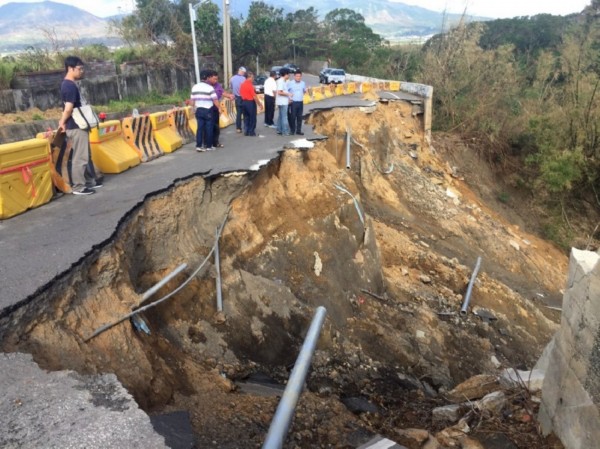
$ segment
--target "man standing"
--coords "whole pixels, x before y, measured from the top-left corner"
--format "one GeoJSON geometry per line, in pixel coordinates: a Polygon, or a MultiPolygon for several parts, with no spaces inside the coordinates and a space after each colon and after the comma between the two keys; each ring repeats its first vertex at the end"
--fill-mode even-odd
{"type": "Polygon", "coordinates": [[[63,112],[58,124],[57,133],[66,132],[67,138],[71,143],[72,149],[71,171],[72,189],[73,194],[78,195],[89,195],[95,193],[95,189],[103,185],[96,182],[93,175],[89,172],[88,165],[90,162],[90,157],[89,130],[84,130],[79,128],[72,117],[73,109],[82,106],[80,93],[75,81],[83,78],[84,64],[80,58],[75,56],[69,56],[65,58],[64,64],[66,75],[62,82],[60,90],[63,104],[63,112]]]}
{"type": "Polygon", "coordinates": [[[300,135],[305,134],[301,131],[303,115],[303,101],[304,95],[307,91],[306,84],[302,79],[302,72],[298,69],[294,75],[294,80],[288,83],[288,91],[290,92],[292,101],[291,106],[291,120],[290,125],[292,128],[291,132],[300,135]]]}
{"type": "Polygon", "coordinates": [[[237,74],[231,77],[229,85],[235,98],[236,114],[236,131],[240,134],[242,131],[242,99],[240,94],[240,90],[241,84],[245,81],[246,69],[245,67],[240,67],[237,74]]]}
{"type": "MultiPolygon", "coordinates": [[[[224,91],[224,89],[218,81],[218,74],[216,70],[211,70],[207,79],[208,83],[212,85],[217,95],[217,99],[219,103],[222,97],[234,100],[234,96],[224,91]]],[[[214,106],[211,108],[213,115],[213,148],[222,148],[225,146],[219,142],[220,132],[220,125],[219,121],[220,113],[220,109],[214,106]]]]}
{"type": "Polygon", "coordinates": [[[195,106],[195,116],[197,121],[196,144],[196,150],[199,152],[210,151],[214,150],[213,143],[213,129],[214,128],[212,107],[219,107],[217,99],[217,95],[213,87],[207,81],[210,74],[209,70],[203,70],[200,74],[201,82],[192,87],[191,98],[195,106]]]}
{"type": "Polygon", "coordinates": [[[277,72],[271,71],[268,78],[264,83],[265,116],[265,126],[272,128],[276,128],[274,124],[275,100],[277,89],[277,84],[275,78],[277,72]]]}
{"type": "Polygon", "coordinates": [[[247,136],[257,136],[256,131],[256,126],[257,106],[262,107],[255,91],[253,82],[254,80],[254,74],[251,72],[247,72],[247,78],[240,88],[240,93],[242,100],[244,116],[245,134],[247,136]]]}
{"type": "Polygon", "coordinates": [[[277,81],[277,86],[276,105],[279,109],[277,128],[277,134],[286,136],[290,136],[290,131],[287,114],[289,104],[291,95],[288,91],[287,86],[289,75],[289,70],[283,67],[280,71],[280,77],[277,81]]]}

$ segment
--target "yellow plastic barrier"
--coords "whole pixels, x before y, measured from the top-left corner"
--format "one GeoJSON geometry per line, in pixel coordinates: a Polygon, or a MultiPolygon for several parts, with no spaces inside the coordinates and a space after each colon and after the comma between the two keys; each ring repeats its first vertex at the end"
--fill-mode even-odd
{"type": "Polygon", "coordinates": [[[231,124],[235,123],[236,119],[236,111],[235,100],[225,99],[225,104],[226,104],[229,117],[230,121],[231,124]]]}
{"type": "Polygon", "coordinates": [[[346,90],[348,94],[352,94],[356,92],[356,84],[353,82],[351,82],[347,84],[347,86],[346,90]]]}
{"type": "Polygon", "coordinates": [[[383,83],[384,87],[383,85],[384,90],[385,90],[389,91],[390,89],[390,83],[388,81],[384,81],[383,83]]]}
{"type": "Polygon", "coordinates": [[[389,90],[392,91],[400,91],[400,82],[398,81],[390,81],[389,84],[389,90]]]}
{"type": "Polygon", "coordinates": [[[257,105],[257,114],[263,113],[264,111],[265,105],[264,94],[257,94],[257,96],[259,100],[260,105],[257,105]],[[261,105],[263,106],[260,106],[261,105]]]}
{"type": "Polygon", "coordinates": [[[366,82],[362,82],[361,85],[360,92],[362,93],[366,93],[372,90],[372,83],[366,82]]]}
{"type": "Polygon", "coordinates": [[[182,146],[183,144],[181,137],[172,129],[169,126],[168,116],[166,112],[158,112],[150,114],[150,120],[152,124],[153,135],[159,146],[163,152],[169,153],[173,152],[182,146]]]}
{"type": "Polygon", "coordinates": [[[188,125],[189,129],[192,133],[195,139],[196,134],[197,130],[197,121],[195,117],[194,108],[191,106],[186,106],[184,109],[186,116],[188,120],[188,125]]]}
{"type": "Polygon", "coordinates": [[[126,117],[122,122],[122,126],[123,134],[127,143],[138,153],[138,156],[142,162],[147,162],[164,154],[153,136],[152,125],[148,115],[136,117],[126,117]]]}
{"type": "Polygon", "coordinates": [[[48,140],[35,138],[29,140],[0,145],[0,219],[6,219],[21,213],[28,209],[40,206],[50,201],[53,194],[51,175],[51,162],[50,148],[48,140]]]}
{"type": "Polygon", "coordinates": [[[55,130],[50,129],[46,132],[37,134],[36,138],[41,139],[45,139],[49,142],[51,153],[51,174],[52,182],[57,189],[64,193],[72,193],[71,182],[71,143],[67,141],[65,132],[57,135],[55,130]]]}
{"type": "Polygon", "coordinates": [[[227,101],[226,99],[222,99],[219,104],[219,126],[220,128],[224,128],[232,124],[231,118],[229,113],[228,110],[227,101]]]}
{"type": "Polygon", "coordinates": [[[139,164],[140,160],[137,153],[127,144],[123,138],[121,124],[118,120],[113,120],[98,124],[98,128],[93,128],[90,133],[90,143],[92,159],[95,165],[104,173],[120,173],[139,164]]]}
{"type": "Polygon", "coordinates": [[[332,89],[333,86],[335,89],[334,85],[325,85],[323,89],[325,98],[331,98],[335,95],[332,89]]]}
{"type": "Polygon", "coordinates": [[[308,104],[312,102],[312,98],[311,94],[308,92],[308,88],[306,93],[305,91],[305,93],[303,97],[303,104],[308,104]]]}
{"type": "Polygon", "coordinates": [[[343,84],[339,84],[335,86],[335,95],[344,95],[344,88],[343,84]]]}
{"type": "Polygon", "coordinates": [[[167,112],[169,123],[170,128],[176,132],[181,138],[184,144],[195,141],[195,137],[192,133],[189,127],[187,114],[184,108],[173,108],[167,112]]]}
{"type": "Polygon", "coordinates": [[[314,101],[321,101],[325,98],[324,94],[324,90],[323,86],[318,86],[320,87],[314,87],[312,88],[313,98],[314,101]]]}

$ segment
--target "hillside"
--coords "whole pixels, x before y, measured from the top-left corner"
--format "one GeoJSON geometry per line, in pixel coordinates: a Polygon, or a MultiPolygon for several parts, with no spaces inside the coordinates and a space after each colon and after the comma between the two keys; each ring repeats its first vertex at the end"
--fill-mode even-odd
{"type": "Polygon", "coordinates": [[[10,3],[0,6],[0,51],[23,49],[27,46],[44,44],[48,45],[51,40],[71,46],[100,41],[111,41],[115,37],[110,35],[107,21],[76,7],[52,1],[45,1],[38,3],[10,3]],[[66,17],[69,24],[81,24],[77,26],[65,26],[66,17]]]}

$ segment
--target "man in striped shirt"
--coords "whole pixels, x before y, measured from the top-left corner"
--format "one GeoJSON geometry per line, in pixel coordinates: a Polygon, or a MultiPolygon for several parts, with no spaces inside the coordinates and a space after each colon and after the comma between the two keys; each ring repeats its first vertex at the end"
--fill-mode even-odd
{"type": "Polygon", "coordinates": [[[196,144],[196,150],[201,152],[214,150],[213,143],[213,134],[214,120],[211,108],[214,106],[218,108],[218,102],[217,95],[212,85],[207,82],[210,71],[204,70],[200,73],[201,77],[201,82],[192,86],[191,98],[195,106],[195,116],[197,121],[196,144]]]}

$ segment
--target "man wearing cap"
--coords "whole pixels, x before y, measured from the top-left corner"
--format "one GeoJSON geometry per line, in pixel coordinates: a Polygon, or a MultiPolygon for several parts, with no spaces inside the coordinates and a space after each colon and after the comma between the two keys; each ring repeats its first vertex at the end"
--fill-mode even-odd
{"type": "Polygon", "coordinates": [[[236,131],[241,134],[242,131],[242,99],[240,93],[240,88],[242,84],[246,79],[245,75],[247,71],[245,67],[240,67],[237,74],[231,77],[229,84],[230,84],[233,94],[235,98],[236,114],[236,131]]]}

